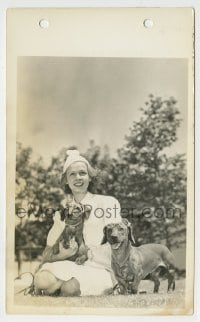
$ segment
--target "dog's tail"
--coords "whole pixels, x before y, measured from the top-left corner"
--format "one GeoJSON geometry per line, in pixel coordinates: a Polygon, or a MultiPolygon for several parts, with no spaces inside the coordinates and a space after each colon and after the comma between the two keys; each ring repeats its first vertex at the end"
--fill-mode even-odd
{"type": "Polygon", "coordinates": [[[177,269],[175,263],[175,257],[173,253],[168,250],[165,254],[165,264],[167,265],[168,271],[168,291],[173,290],[174,292],[175,288],[175,276],[177,269]]]}
{"type": "Polygon", "coordinates": [[[165,254],[164,259],[165,259],[165,263],[167,264],[169,269],[176,269],[175,261],[175,257],[173,253],[167,249],[168,250],[165,254]]]}

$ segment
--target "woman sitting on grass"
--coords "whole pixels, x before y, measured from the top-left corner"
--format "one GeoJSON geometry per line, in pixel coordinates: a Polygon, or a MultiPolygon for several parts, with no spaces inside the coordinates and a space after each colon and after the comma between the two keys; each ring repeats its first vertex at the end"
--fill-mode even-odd
{"type": "MultiPolygon", "coordinates": [[[[85,219],[83,229],[83,236],[85,244],[88,249],[88,260],[82,265],[78,265],[73,261],[66,260],[76,254],[78,250],[78,246],[76,242],[71,243],[69,248],[65,249],[60,242],[59,252],[55,262],[44,263],[40,269],[36,274],[34,280],[34,286],[36,290],[46,295],[53,295],[58,294],[62,296],[93,295],[99,295],[104,294],[107,289],[112,289],[116,282],[111,269],[111,254],[109,245],[100,245],[103,238],[103,228],[109,223],[121,222],[120,209],[119,202],[113,197],[101,195],[93,194],[88,191],[91,182],[96,175],[95,171],[84,157],[81,156],[77,150],[69,150],[67,159],[63,167],[62,182],[68,185],[74,202],[89,206],[91,210],[89,218],[85,219]]],[[[54,222],[53,226],[50,231],[47,238],[47,248],[53,246],[65,228],[65,222],[57,218],[54,222]]]]}

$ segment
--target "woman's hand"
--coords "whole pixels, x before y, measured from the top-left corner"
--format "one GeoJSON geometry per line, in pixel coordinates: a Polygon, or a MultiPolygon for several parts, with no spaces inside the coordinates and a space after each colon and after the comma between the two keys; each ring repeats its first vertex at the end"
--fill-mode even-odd
{"type": "Polygon", "coordinates": [[[59,243],[59,254],[52,256],[56,259],[54,260],[63,260],[68,258],[76,254],[78,250],[78,245],[77,243],[73,238],[70,242],[70,247],[68,249],[64,248],[62,242],[59,243]]]}

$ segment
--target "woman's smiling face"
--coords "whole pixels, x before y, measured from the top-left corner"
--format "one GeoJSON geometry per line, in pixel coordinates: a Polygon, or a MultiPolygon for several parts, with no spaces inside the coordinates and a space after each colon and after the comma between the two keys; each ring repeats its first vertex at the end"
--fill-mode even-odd
{"type": "Polygon", "coordinates": [[[71,188],[72,193],[83,193],[87,192],[88,186],[90,181],[90,177],[89,176],[87,166],[84,162],[79,161],[71,164],[67,170],[66,176],[67,180],[67,185],[68,183],[70,190],[71,188]]]}

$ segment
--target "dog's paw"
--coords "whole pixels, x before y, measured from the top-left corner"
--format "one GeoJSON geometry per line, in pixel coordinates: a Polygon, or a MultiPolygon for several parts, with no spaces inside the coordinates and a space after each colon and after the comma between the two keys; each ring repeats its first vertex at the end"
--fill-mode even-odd
{"type": "Polygon", "coordinates": [[[120,295],[125,294],[124,287],[122,285],[118,284],[116,284],[113,289],[113,295],[120,295]]]}
{"type": "Polygon", "coordinates": [[[83,255],[78,257],[77,257],[75,261],[76,264],[78,265],[82,265],[86,260],[87,259],[85,255],[83,255]]]}
{"type": "Polygon", "coordinates": [[[120,295],[121,293],[120,289],[116,289],[113,291],[113,295],[120,295]]]}

